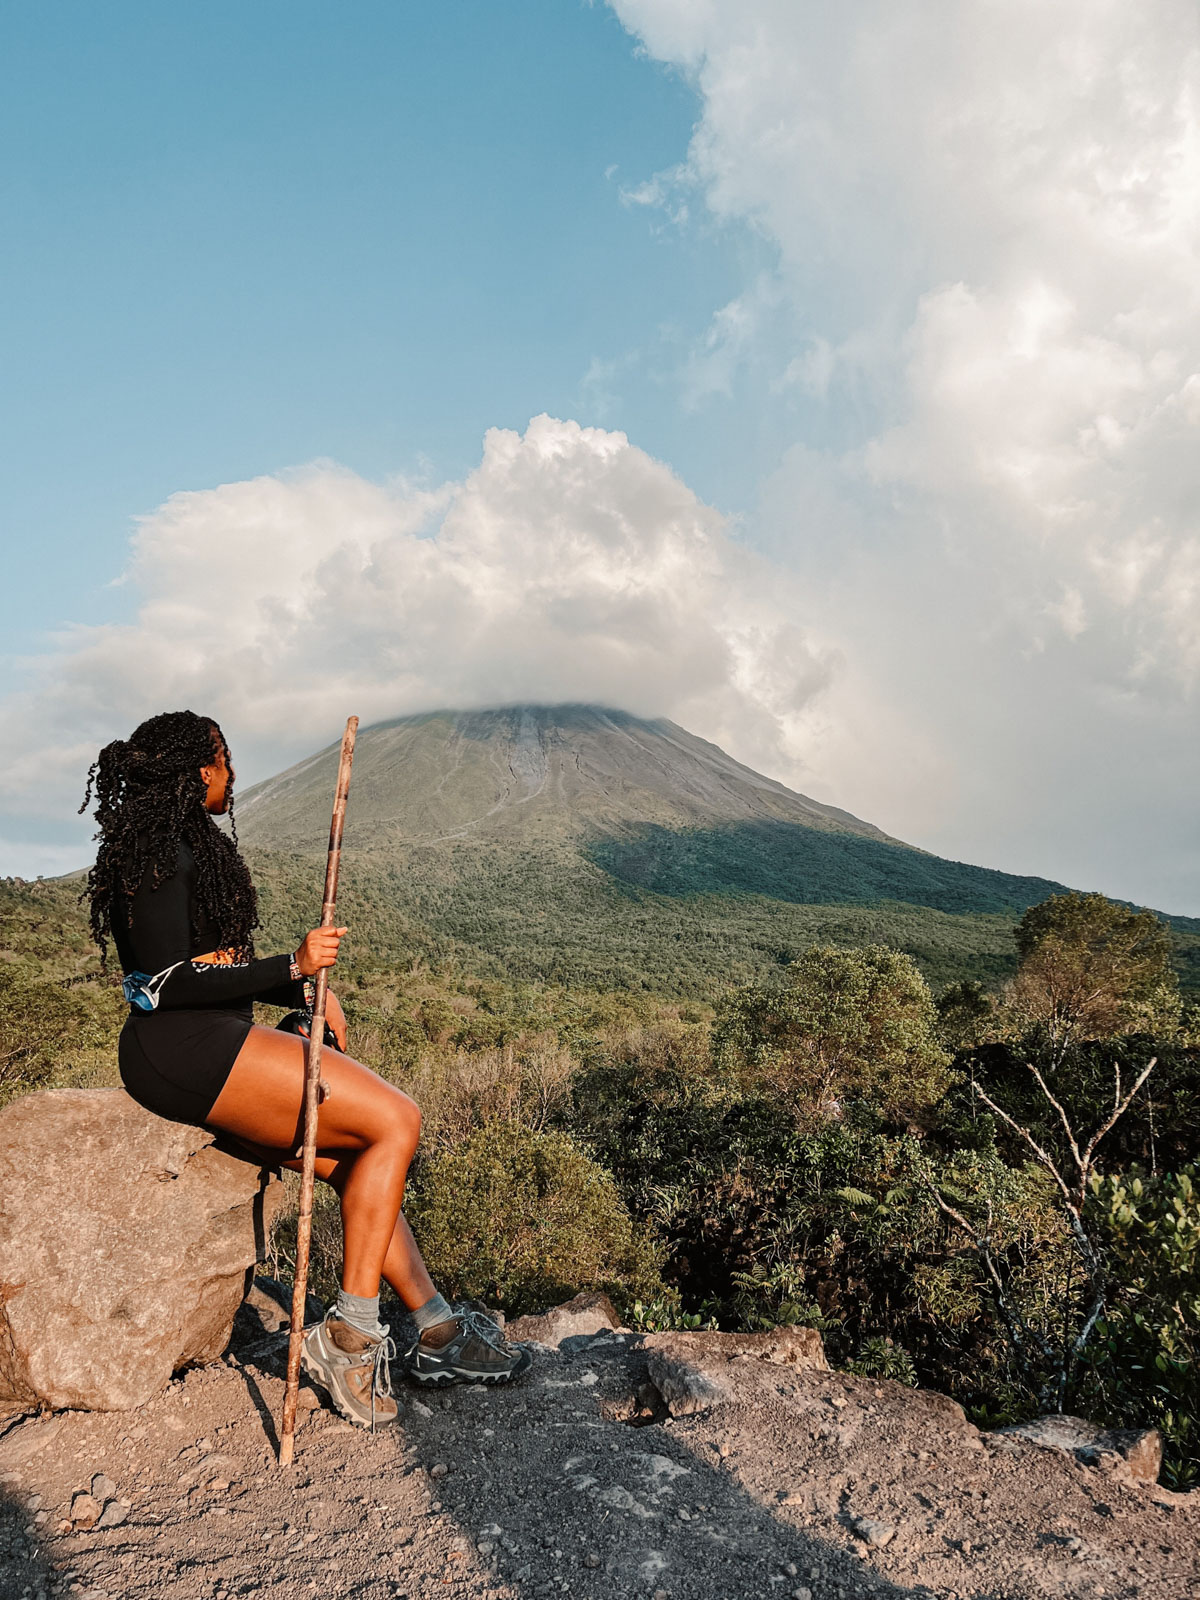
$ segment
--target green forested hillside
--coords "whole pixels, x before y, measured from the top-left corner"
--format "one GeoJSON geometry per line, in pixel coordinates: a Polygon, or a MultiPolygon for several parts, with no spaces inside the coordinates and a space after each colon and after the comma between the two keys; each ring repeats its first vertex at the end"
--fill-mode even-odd
{"type": "MultiPolygon", "coordinates": [[[[385,853],[346,851],[339,912],[352,929],[346,955],[365,970],[419,957],[437,962],[453,958],[463,970],[521,980],[650,991],[667,997],[704,998],[782,966],[814,942],[853,945],[883,943],[911,954],[935,990],[964,977],[993,986],[1014,971],[1013,927],[1023,908],[1053,892],[1052,884],[1011,909],[956,913],[889,898],[873,903],[813,903],[731,888],[715,892],[669,892],[641,887],[606,871],[587,855],[564,845],[532,850],[461,842],[448,848],[410,847],[385,853]]],[[[250,855],[262,896],[265,949],[286,946],[319,910],[323,863],[319,855],[254,852],[250,855]]],[[[1175,933],[1177,970],[1188,987],[1200,976],[1200,934],[1188,931],[1175,933]]]]}
{"type": "Polygon", "coordinates": [[[993,914],[1008,916],[1065,890],[1063,885],[1038,877],[1022,877],[944,859],[887,841],[774,821],[754,821],[702,829],[673,829],[652,825],[592,841],[584,849],[589,858],[619,880],[669,896],[753,894],[793,903],[816,905],[872,905],[899,902],[958,915],[993,914]]]}
{"type": "MultiPolygon", "coordinates": [[[[802,905],[759,894],[673,895],[638,889],[612,877],[569,849],[524,851],[461,846],[445,855],[416,850],[386,857],[347,852],[339,911],[352,929],[347,955],[368,969],[419,956],[437,961],[453,956],[463,969],[517,979],[656,992],[665,996],[702,997],[785,964],[813,941],[852,944],[883,942],[911,953],[936,987],[965,975],[997,981],[1012,969],[1012,915],[957,916],[898,903],[872,905],[802,905]]],[[[289,943],[320,906],[321,859],[253,853],[254,872],[263,894],[264,948],[289,943]]]]}

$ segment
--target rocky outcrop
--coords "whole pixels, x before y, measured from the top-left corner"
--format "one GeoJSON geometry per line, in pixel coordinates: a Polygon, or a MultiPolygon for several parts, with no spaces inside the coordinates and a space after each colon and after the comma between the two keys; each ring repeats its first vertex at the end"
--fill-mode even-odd
{"type": "Polygon", "coordinates": [[[163,1388],[175,1369],[220,1355],[284,1190],[256,1167],[215,1149],[212,1133],[152,1116],[120,1090],[56,1090],[23,1097],[0,1112],[0,1414],[35,1406],[116,1411],[138,1406],[163,1388]]]}
{"type": "Polygon", "coordinates": [[[542,1314],[522,1317],[506,1326],[506,1337],[517,1341],[537,1343],[552,1348],[558,1348],[567,1340],[573,1338],[592,1338],[620,1328],[620,1317],[608,1296],[598,1292],[582,1292],[571,1300],[542,1314]]]}
{"type": "Polygon", "coordinates": [[[1162,1438],[1157,1429],[1109,1429],[1079,1417],[1063,1414],[1051,1414],[1001,1428],[997,1433],[1022,1439],[1045,1448],[1060,1450],[1089,1465],[1123,1465],[1131,1477],[1144,1483],[1155,1483],[1162,1468],[1162,1438]]]}
{"type": "Polygon", "coordinates": [[[792,1369],[824,1372],[829,1370],[820,1335],[813,1329],[798,1327],[780,1327],[765,1333],[746,1334],[673,1332],[647,1335],[643,1342],[646,1353],[648,1378],[673,1416],[691,1415],[736,1400],[739,1387],[738,1379],[770,1383],[770,1376],[757,1364],[763,1362],[792,1369]]]}

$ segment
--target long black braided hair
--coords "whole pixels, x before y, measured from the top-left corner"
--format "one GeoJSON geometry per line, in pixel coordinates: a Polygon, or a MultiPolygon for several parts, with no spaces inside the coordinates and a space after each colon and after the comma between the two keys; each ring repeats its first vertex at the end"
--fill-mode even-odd
{"type": "MultiPolygon", "coordinates": [[[[155,886],[174,875],[180,841],[188,843],[196,862],[196,898],[193,908],[193,935],[201,915],[219,930],[219,947],[231,949],[238,960],[253,954],[253,929],[258,925],[257,898],[247,867],[239,851],[235,826],[228,837],[205,808],[206,787],[199,770],[230,754],[223,733],[214,720],[189,711],[162,713],[143,722],[127,741],[115,740],[103,748],[89,772],[81,814],[95,796],[99,846],[82,898],[90,900],[90,925],[104,964],[116,917],[120,928],[126,924],[125,910],[148,871],[155,886]]],[[[232,780],[227,793],[232,826],[232,780]]]]}

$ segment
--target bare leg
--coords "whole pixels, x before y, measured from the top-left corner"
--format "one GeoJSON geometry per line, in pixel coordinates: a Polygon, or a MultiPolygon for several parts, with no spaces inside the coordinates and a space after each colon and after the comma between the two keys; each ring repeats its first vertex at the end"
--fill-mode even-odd
{"type": "MultiPolygon", "coordinates": [[[[382,1276],[409,1310],[414,1310],[428,1302],[436,1291],[406,1220],[401,1212],[396,1220],[384,1260],[382,1276]]],[[[318,1158],[315,1173],[342,1197],[348,1168],[353,1166],[354,1157],[340,1159],[318,1158]]],[[[302,1162],[298,1159],[289,1159],[281,1164],[293,1170],[301,1170],[302,1162]]],[[[275,1160],[278,1156],[263,1150],[264,1160],[275,1160]]]]}
{"type": "MultiPolygon", "coordinates": [[[[339,1169],[344,1239],[343,1288],[349,1293],[370,1298],[376,1296],[386,1262],[395,1272],[397,1293],[418,1293],[428,1282],[429,1290],[415,1303],[423,1304],[434,1292],[412,1237],[399,1215],[407,1175],[420,1133],[420,1112],[412,1100],[352,1058],[331,1050],[322,1055],[322,1075],[332,1091],[319,1106],[317,1136],[318,1168],[339,1169]]],[[[263,1027],[253,1027],[206,1122],[266,1152],[268,1160],[294,1164],[301,1137],[305,1045],[298,1037],[263,1027]]]]}

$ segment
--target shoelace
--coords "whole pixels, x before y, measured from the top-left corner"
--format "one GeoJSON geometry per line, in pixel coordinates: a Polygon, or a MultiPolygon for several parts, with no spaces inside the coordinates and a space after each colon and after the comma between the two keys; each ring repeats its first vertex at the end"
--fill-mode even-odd
{"type": "Polygon", "coordinates": [[[501,1330],[490,1318],[470,1308],[464,1307],[456,1311],[456,1316],[465,1330],[471,1330],[491,1348],[505,1354],[509,1348],[501,1330]]]}
{"type": "MultiPolygon", "coordinates": [[[[460,1324],[460,1330],[449,1343],[468,1333],[473,1333],[490,1348],[501,1354],[510,1355],[513,1347],[504,1339],[501,1329],[490,1318],[467,1307],[454,1308],[454,1319],[460,1324]]],[[[412,1360],[420,1347],[421,1335],[419,1334],[408,1352],[408,1359],[412,1360]]]]}
{"type": "Polygon", "coordinates": [[[371,1432],[375,1430],[375,1403],[377,1395],[393,1399],[390,1368],[390,1361],[396,1357],[396,1346],[390,1335],[390,1326],[381,1324],[383,1336],[374,1347],[372,1355],[371,1411],[371,1432]]]}

